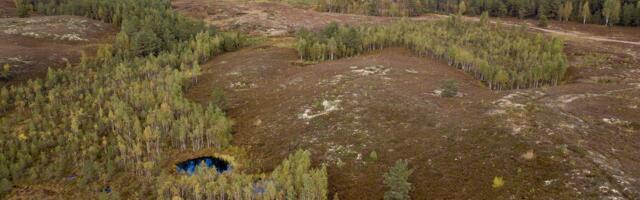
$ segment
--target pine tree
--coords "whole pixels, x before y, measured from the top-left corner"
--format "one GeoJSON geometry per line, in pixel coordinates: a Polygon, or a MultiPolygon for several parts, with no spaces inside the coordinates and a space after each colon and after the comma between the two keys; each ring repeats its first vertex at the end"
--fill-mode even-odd
{"type": "Polygon", "coordinates": [[[398,160],[395,164],[384,176],[384,182],[389,189],[384,195],[384,200],[409,200],[410,198],[409,193],[412,188],[412,184],[408,182],[408,177],[412,174],[413,170],[408,169],[408,164],[406,160],[398,160]]]}

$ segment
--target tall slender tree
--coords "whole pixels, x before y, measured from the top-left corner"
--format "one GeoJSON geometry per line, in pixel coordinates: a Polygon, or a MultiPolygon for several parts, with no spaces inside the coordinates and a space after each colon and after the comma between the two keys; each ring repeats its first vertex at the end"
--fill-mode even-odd
{"type": "Polygon", "coordinates": [[[583,24],[586,24],[587,20],[591,17],[591,10],[589,5],[589,1],[584,1],[584,2],[581,8],[581,16],[583,20],[583,24]]]}
{"type": "Polygon", "coordinates": [[[602,13],[603,17],[605,17],[605,25],[609,26],[610,25],[616,23],[619,18],[620,12],[620,4],[619,0],[606,0],[603,6],[602,13]]]}

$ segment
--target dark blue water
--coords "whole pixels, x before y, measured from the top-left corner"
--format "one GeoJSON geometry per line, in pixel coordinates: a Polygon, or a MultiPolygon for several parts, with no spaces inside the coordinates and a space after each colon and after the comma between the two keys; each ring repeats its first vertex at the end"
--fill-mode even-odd
{"type": "Polygon", "coordinates": [[[193,159],[192,159],[181,162],[176,165],[178,173],[179,172],[181,172],[186,173],[190,175],[193,175],[196,170],[197,167],[200,167],[215,168],[218,173],[222,173],[226,171],[231,170],[231,165],[226,161],[225,160],[213,157],[201,157],[193,159]]]}

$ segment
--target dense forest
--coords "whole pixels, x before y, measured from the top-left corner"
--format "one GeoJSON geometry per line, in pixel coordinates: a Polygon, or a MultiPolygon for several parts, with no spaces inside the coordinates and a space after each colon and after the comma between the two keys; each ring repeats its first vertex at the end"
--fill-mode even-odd
{"type": "Polygon", "coordinates": [[[216,55],[239,48],[248,40],[241,34],[219,32],[199,21],[184,17],[171,10],[169,0],[56,0],[52,1],[16,1],[19,5],[47,15],[69,14],[89,17],[121,26],[114,43],[100,47],[95,57],[83,56],[79,64],[56,70],[49,69],[46,78],[33,80],[23,84],[0,88],[0,163],[0,197],[9,193],[14,185],[47,184],[57,185],[59,180],[73,180],[75,193],[94,195],[110,199],[213,199],[219,197],[234,199],[260,198],[265,199],[327,199],[326,169],[310,169],[310,153],[301,150],[286,160],[273,173],[251,175],[242,173],[241,167],[220,175],[214,170],[199,170],[200,177],[175,174],[171,156],[178,152],[196,152],[204,150],[224,152],[231,148],[231,122],[214,101],[206,107],[188,100],[183,95],[183,90],[196,81],[200,71],[199,64],[216,55]],[[112,182],[120,177],[127,179],[126,184],[118,185],[112,182]],[[106,187],[112,188],[110,193],[100,192],[106,187]]]}
{"type": "Polygon", "coordinates": [[[479,15],[486,11],[492,16],[499,17],[507,16],[521,18],[546,18],[564,21],[570,20],[582,23],[591,23],[613,25],[640,26],[640,0],[634,0],[287,0],[300,4],[313,5],[319,10],[327,12],[337,12],[384,16],[415,16],[426,13],[461,13],[467,15],[479,15]]]}
{"type": "Polygon", "coordinates": [[[303,30],[298,33],[297,48],[301,59],[315,61],[330,60],[393,46],[402,46],[410,49],[420,56],[429,56],[446,60],[448,64],[463,70],[478,79],[483,81],[492,89],[507,89],[534,88],[546,85],[556,85],[563,79],[567,66],[567,60],[563,50],[564,42],[558,38],[547,38],[527,32],[525,26],[514,28],[505,27],[499,23],[494,25],[488,22],[488,14],[484,13],[479,22],[469,22],[454,16],[448,19],[434,22],[417,22],[403,21],[387,26],[362,26],[358,27],[342,26],[333,23],[318,33],[303,30]]]}

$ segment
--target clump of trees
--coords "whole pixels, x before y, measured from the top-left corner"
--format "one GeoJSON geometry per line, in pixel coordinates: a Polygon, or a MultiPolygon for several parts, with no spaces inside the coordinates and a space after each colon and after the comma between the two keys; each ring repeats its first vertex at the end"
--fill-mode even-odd
{"type": "Polygon", "coordinates": [[[236,173],[225,173],[221,174],[217,173],[215,169],[198,168],[193,176],[181,176],[177,177],[169,175],[162,176],[158,182],[158,187],[159,199],[234,199],[238,200],[245,199],[263,199],[267,200],[286,199],[295,199],[324,200],[328,199],[327,190],[327,172],[325,167],[318,169],[310,169],[310,152],[299,150],[281,163],[272,174],[251,175],[236,173]]]}
{"type": "Polygon", "coordinates": [[[426,13],[453,13],[475,15],[479,15],[484,12],[488,12],[491,16],[502,17],[508,16],[522,18],[535,18],[540,19],[541,15],[552,19],[556,18],[562,21],[572,21],[596,23],[610,25],[615,25],[636,26],[640,25],[640,2],[636,0],[493,0],[489,1],[485,0],[365,0],[298,0],[303,1],[307,4],[315,3],[318,10],[328,12],[356,13],[361,14],[381,16],[415,16],[426,13]]]}
{"type": "Polygon", "coordinates": [[[468,22],[455,17],[435,22],[415,22],[403,21],[387,26],[362,26],[358,27],[342,26],[332,23],[320,32],[316,33],[303,30],[298,33],[297,49],[301,59],[316,61],[329,60],[351,56],[361,53],[394,46],[400,46],[407,47],[420,56],[429,56],[446,60],[448,64],[464,71],[485,82],[489,88],[498,90],[507,89],[534,88],[546,85],[556,85],[563,79],[567,66],[567,60],[563,51],[564,42],[558,38],[544,38],[540,35],[535,35],[527,32],[526,27],[514,28],[507,28],[499,24],[493,25],[489,24],[485,21],[475,22],[468,22]]]}
{"type": "MultiPolygon", "coordinates": [[[[36,8],[39,13],[82,15],[119,25],[121,29],[113,44],[101,46],[94,57],[83,57],[79,64],[56,70],[49,69],[46,78],[0,88],[0,192],[0,196],[8,192],[15,183],[25,184],[39,183],[45,180],[60,180],[73,175],[78,190],[94,191],[118,177],[132,177],[130,185],[110,185],[114,190],[133,188],[144,192],[130,198],[151,198],[160,195],[156,177],[163,171],[170,160],[166,155],[173,152],[206,150],[223,151],[230,147],[232,123],[215,103],[205,106],[187,100],[183,95],[183,90],[196,80],[201,71],[200,64],[213,56],[240,48],[244,42],[244,37],[236,33],[216,33],[199,21],[184,17],[170,10],[170,0],[57,0],[53,1],[38,1],[36,8]]],[[[316,190],[327,189],[321,172],[313,171],[316,190]]],[[[227,180],[230,184],[244,180],[227,180]]]]}

